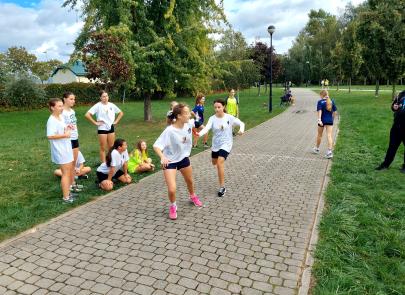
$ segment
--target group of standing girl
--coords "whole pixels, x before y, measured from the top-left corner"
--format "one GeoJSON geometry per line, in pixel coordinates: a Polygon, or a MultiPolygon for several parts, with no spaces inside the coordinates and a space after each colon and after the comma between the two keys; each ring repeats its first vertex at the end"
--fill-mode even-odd
{"type": "MultiPolygon", "coordinates": [[[[75,183],[75,178],[87,178],[87,175],[92,169],[83,165],[85,160],[79,149],[79,142],[76,113],[73,109],[75,102],[75,94],[68,92],[63,95],[63,100],[57,98],[49,100],[49,107],[51,114],[47,123],[47,136],[50,142],[52,162],[60,166],[55,172],[56,175],[61,177],[61,185],[64,203],[73,203],[78,194],[83,187],[75,183]]],[[[125,140],[121,139],[115,139],[115,125],[117,125],[123,116],[123,112],[114,104],[109,101],[108,93],[101,90],[100,97],[100,101],[96,104],[86,113],[85,117],[97,127],[98,138],[99,142],[99,156],[101,164],[97,169],[97,176],[100,188],[104,190],[111,190],[113,187],[113,179],[125,183],[130,183],[132,179],[128,172],[128,161],[130,158],[127,151],[127,144],[125,140]]],[[[139,147],[133,154],[133,158],[132,165],[133,171],[141,172],[153,170],[154,167],[150,159],[146,157],[146,143],[142,141],[138,143],[139,147]]]]}

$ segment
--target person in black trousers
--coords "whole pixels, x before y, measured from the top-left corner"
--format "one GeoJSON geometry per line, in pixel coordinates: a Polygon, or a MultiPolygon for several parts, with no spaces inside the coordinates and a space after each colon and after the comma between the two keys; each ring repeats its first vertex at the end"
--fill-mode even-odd
{"type": "MultiPolygon", "coordinates": [[[[385,159],[375,170],[383,170],[388,168],[393,161],[396,153],[401,143],[401,141],[405,147],[405,90],[400,92],[393,102],[391,108],[394,113],[394,121],[392,127],[390,131],[390,137],[389,146],[386,154],[385,159]]],[[[404,152],[404,162],[402,166],[401,172],[405,174],[405,150],[404,152]]]]}

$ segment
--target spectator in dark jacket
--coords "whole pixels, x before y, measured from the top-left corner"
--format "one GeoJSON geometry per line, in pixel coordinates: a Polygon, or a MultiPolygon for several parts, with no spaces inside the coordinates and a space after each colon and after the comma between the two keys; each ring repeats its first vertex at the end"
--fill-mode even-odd
{"type": "MultiPolygon", "coordinates": [[[[393,102],[391,108],[394,113],[394,121],[390,133],[390,137],[389,146],[384,160],[375,170],[383,170],[388,168],[393,161],[396,153],[401,143],[405,146],[405,90],[400,92],[393,102]]],[[[405,173],[405,150],[404,152],[404,161],[401,170],[401,172],[405,173]]]]}

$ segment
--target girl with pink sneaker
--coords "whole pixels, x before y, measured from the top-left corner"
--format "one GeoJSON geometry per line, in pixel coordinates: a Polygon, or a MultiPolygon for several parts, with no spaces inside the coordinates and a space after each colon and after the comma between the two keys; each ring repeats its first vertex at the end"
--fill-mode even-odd
{"type": "Polygon", "coordinates": [[[201,207],[202,203],[199,199],[194,190],[194,183],[192,175],[192,169],[189,158],[192,146],[192,129],[194,126],[194,120],[190,119],[191,114],[188,106],[179,102],[167,116],[171,123],[163,132],[156,141],[153,146],[155,152],[160,158],[166,184],[168,188],[168,195],[170,203],[169,212],[169,219],[177,219],[176,190],[176,174],[178,169],[180,171],[187,185],[189,193],[189,199],[196,207],[201,207]]]}

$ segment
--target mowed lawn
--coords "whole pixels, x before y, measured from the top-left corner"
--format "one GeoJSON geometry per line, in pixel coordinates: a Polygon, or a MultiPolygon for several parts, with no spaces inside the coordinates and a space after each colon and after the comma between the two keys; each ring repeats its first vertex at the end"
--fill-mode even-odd
{"type": "MultiPolygon", "coordinates": [[[[71,205],[62,204],[62,199],[59,179],[53,176],[53,170],[57,167],[51,163],[49,145],[46,135],[46,123],[50,114],[47,109],[20,112],[0,113],[0,132],[2,136],[0,143],[0,160],[1,164],[0,173],[0,241],[10,237],[71,209],[104,194],[95,184],[95,171],[99,164],[98,149],[98,143],[96,127],[86,120],[83,116],[91,106],[81,106],[75,108],[78,121],[80,148],[86,160],[86,165],[91,166],[93,170],[88,180],[80,181],[85,187],[78,201],[71,205]]],[[[139,139],[145,139],[149,146],[149,154],[156,164],[160,163],[152,149],[153,143],[166,126],[165,115],[169,107],[170,100],[152,101],[153,122],[143,122],[143,102],[117,103],[125,114],[123,118],[116,128],[116,136],[127,140],[131,151],[139,139]]],[[[274,109],[270,115],[267,108],[268,96],[263,94],[259,98],[255,89],[247,90],[240,93],[240,117],[246,124],[248,129],[257,125],[282,112],[279,104],[282,88],[276,88],[273,92],[274,109]]],[[[207,96],[205,118],[213,114],[213,100],[217,98],[226,98],[226,93],[207,96]]],[[[188,103],[191,107],[195,104],[193,98],[178,98],[177,101],[188,103]]],[[[134,182],[150,174],[134,175],[134,182]]],[[[193,154],[203,151],[200,139],[199,148],[192,150],[193,154]]],[[[165,194],[166,188],[162,187],[162,194],[165,194]]]]}
{"type": "Polygon", "coordinates": [[[320,226],[320,236],[315,255],[313,294],[325,295],[330,294],[405,294],[405,175],[399,171],[403,160],[403,146],[400,147],[395,160],[390,169],[385,171],[375,171],[374,169],[384,158],[389,138],[389,131],[392,124],[391,92],[382,92],[378,98],[374,97],[374,93],[364,92],[353,93],[330,91],[331,96],[336,100],[341,117],[339,134],[328,187],[326,194],[326,204],[320,226]]]}

